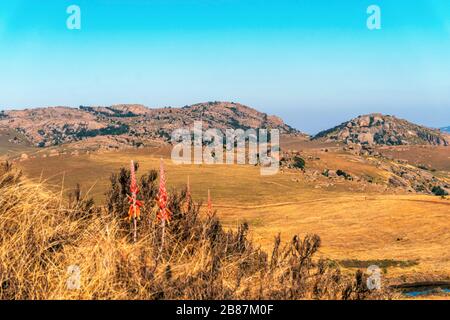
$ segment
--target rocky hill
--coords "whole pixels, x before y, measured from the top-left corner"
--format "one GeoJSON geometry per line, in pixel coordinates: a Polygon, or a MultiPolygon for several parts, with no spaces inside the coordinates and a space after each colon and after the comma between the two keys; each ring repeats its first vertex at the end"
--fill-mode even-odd
{"type": "Polygon", "coordinates": [[[360,116],[328,130],[320,132],[313,139],[323,139],[329,141],[336,141],[348,144],[367,145],[435,145],[448,146],[450,143],[450,137],[437,130],[414,124],[405,120],[388,115],[376,114],[369,114],[360,116]]]}
{"type": "Polygon", "coordinates": [[[205,128],[229,129],[272,128],[279,129],[281,133],[298,133],[295,129],[285,124],[280,118],[263,113],[238,103],[228,102],[207,102],[179,108],[148,108],[142,105],[115,105],[106,107],[102,106],[80,106],[79,108],[55,107],[0,112],[0,128],[14,130],[21,133],[34,145],[40,147],[56,146],[61,144],[79,141],[101,136],[109,138],[117,143],[138,146],[143,145],[148,141],[153,141],[157,140],[166,141],[170,139],[170,133],[176,129],[191,126],[194,121],[202,120],[205,128]]]}

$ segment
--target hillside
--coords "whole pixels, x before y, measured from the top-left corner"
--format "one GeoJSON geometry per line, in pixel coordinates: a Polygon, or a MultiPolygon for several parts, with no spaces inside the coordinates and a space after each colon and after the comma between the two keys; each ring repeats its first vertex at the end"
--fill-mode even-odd
{"type": "Polygon", "coordinates": [[[55,107],[22,110],[18,111],[1,111],[0,116],[0,129],[14,130],[22,134],[33,145],[39,147],[46,147],[84,140],[96,137],[108,137],[108,142],[103,141],[104,146],[110,144],[116,147],[122,145],[141,146],[153,141],[169,141],[172,130],[189,126],[195,121],[202,120],[205,128],[232,129],[267,128],[274,128],[279,129],[281,133],[298,133],[295,129],[287,125],[279,118],[275,116],[271,116],[241,104],[230,102],[208,102],[177,108],[168,107],[151,109],[141,105],[116,105],[105,107],[80,106],[79,108],[55,107]]]}
{"type": "Polygon", "coordinates": [[[401,145],[431,145],[448,146],[450,143],[450,138],[438,130],[429,128],[411,123],[411,122],[388,115],[376,114],[363,115],[332,128],[321,132],[314,137],[314,139],[322,139],[328,141],[338,141],[348,144],[371,145],[386,145],[390,146],[401,145]]]}

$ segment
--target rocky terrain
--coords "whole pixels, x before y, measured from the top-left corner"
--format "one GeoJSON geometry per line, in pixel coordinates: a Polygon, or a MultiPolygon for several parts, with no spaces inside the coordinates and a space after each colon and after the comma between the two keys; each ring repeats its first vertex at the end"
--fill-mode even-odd
{"type": "Polygon", "coordinates": [[[403,145],[433,145],[448,146],[450,143],[450,137],[438,130],[417,125],[402,119],[397,118],[389,115],[375,114],[364,115],[343,123],[331,129],[321,132],[314,137],[314,139],[322,139],[328,141],[338,141],[349,145],[353,144],[370,146],[377,145],[386,145],[390,146],[403,145]]]}
{"type": "MultiPolygon", "coordinates": [[[[307,140],[308,136],[285,124],[282,119],[258,111],[238,103],[228,102],[206,102],[180,108],[167,107],[163,108],[148,108],[142,105],[133,104],[106,106],[82,106],[78,108],[58,107],[5,111],[0,111],[0,129],[18,132],[24,138],[10,143],[25,143],[40,147],[58,146],[63,144],[84,142],[92,146],[98,141],[113,148],[128,146],[137,147],[149,145],[155,142],[169,142],[171,132],[178,128],[191,127],[194,121],[202,120],[204,128],[228,129],[275,128],[285,135],[301,135],[307,140]]],[[[371,155],[375,146],[422,145],[450,146],[450,134],[446,133],[444,128],[440,130],[424,127],[393,116],[378,114],[370,114],[358,117],[328,130],[319,133],[312,139],[328,142],[341,142],[347,145],[347,148],[356,152],[371,155]]]]}
{"type": "Polygon", "coordinates": [[[350,153],[341,153],[337,150],[325,152],[332,157],[340,157],[346,159],[344,162],[351,163],[355,161],[360,164],[367,165],[373,168],[374,172],[378,172],[378,177],[368,174],[369,170],[365,170],[362,175],[354,166],[343,165],[343,163],[329,161],[325,163],[317,165],[325,154],[321,154],[316,152],[302,152],[289,150],[282,153],[280,160],[281,169],[296,169],[301,172],[306,180],[316,183],[316,187],[321,185],[332,186],[337,184],[341,184],[345,181],[350,181],[356,183],[358,187],[364,189],[369,186],[386,191],[388,190],[395,191],[436,195],[448,195],[450,192],[450,184],[449,180],[441,176],[435,171],[424,166],[415,166],[410,164],[403,160],[386,158],[380,154],[365,156],[360,155],[354,156],[350,153]]]}
{"type": "Polygon", "coordinates": [[[22,134],[33,145],[39,147],[57,146],[66,143],[89,140],[100,137],[106,137],[110,140],[110,144],[116,146],[126,145],[139,147],[155,141],[168,141],[173,130],[180,128],[191,126],[194,121],[202,120],[205,128],[229,129],[272,128],[279,129],[281,133],[298,133],[298,131],[287,125],[279,118],[275,116],[271,116],[240,104],[231,102],[208,102],[177,108],[168,107],[151,109],[141,105],[116,105],[105,107],[80,106],[79,108],[57,107],[19,110],[21,111],[0,111],[0,129],[14,130],[22,134]]]}
{"type": "Polygon", "coordinates": [[[450,189],[449,182],[431,167],[411,164],[404,160],[387,155],[385,148],[403,148],[418,145],[435,149],[448,146],[450,142],[449,135],[439,130],[423,127],[395,117],[378,114],[360,116],[333,128],[322,132],[310,140],[308,136],[285,124],[280,118],[263,113],[243,105],[231,102],[207,102],[179,108],[148,108],[142,105],[82,106],[78,108],[56,107],[0,112],[0,141],[4,146],[0,151],[11,154],[13,158],[25,161],[34,157],[52,157],[62,155],[76,155],[103,150],[115,150],[146,147],[157,148],[167,146],[172,131],[179,128],[191,127],[194,121],[202,120],[204,128],[228,129],[275,128],[281,130],[283,140],[291,138],[315,145],[315,150],[320,150],[321,156],[283,148],[280,163],[282,168],[299,170],[311,181],[321,180],[325,185],[331,185],[345,181],[352,181],[361,186],[375,185],[407,191],[428,194],[448,193],[450,189]],[[375,179],[372,175],[355,171],[344,163],[332,163],[341,156],[347,157],[350,162],[356,161],[379,171],[382,178],[375,179]],[[331,154],[334,160],[316,165],[326,154],[331,154]],[[26,148],[21,152],[20,146],[43,151],[28,153],[26,148]]]}

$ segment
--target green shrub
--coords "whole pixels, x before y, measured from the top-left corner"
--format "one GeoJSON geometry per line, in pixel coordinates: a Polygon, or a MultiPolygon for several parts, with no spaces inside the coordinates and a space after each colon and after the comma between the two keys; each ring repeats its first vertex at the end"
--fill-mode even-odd
{"type": "Polygon", "coordinates": [[[296,168],[304,170],[306,164],[304,159],[298,156],[295,156],[293,160],[293,166],[296,168]]]}
{"type": "Polygon", "coordinates": [[[340,169],[339,168],[336,172],[336,173],[338,176],[342,176],[346,178],[344,179],[350,180],[352,179],[351,175],[340,169]]]}
{"type": "Polygon", "coordinates": [[[448,192],[444,190],[444,189],[439,186],[434,186],[432,189],[432,193],[437,196],[444,196],[448,195],[448,192]]]}

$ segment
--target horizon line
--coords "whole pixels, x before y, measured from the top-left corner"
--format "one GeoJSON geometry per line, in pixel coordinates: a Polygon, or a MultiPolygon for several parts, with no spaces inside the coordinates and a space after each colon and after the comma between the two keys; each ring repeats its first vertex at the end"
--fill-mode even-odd
{"type": "Polygon", "coordinates": [[[252,109],[264,114],[278,117],[287,125],[303,134],[305,134],[312,137],[317,135],[322,132],[332,129],[352,120],[362,116],[378,115],[385,116],[389,116],[394,117],[398,119],[407,121],[413,124],[425,127],[431,129],[440,131],[444,133],[442,130],[450,127],[450,126],[436,127],[428,126],[424,124],[420,124],[397,116],[394,114],[388,114],[380,112],[372,112],[363,114],[359,114],[354,116],[348,120],[342,122],[327,129],[320,130],[316,133],[312,134],[302,130],[296,127],[292,126],[285,122],[285,119],[275,114],[269,114],[258,109],[239,102],[231,101],[226,101],[217,100],[213,101],[198,102],[192,104],[188,104],[181,106],[173,106],[155,107],[151,107],[145,104],[141,103],[121,103],[102,105],[85,105],[81,104],[77,106],[63,105],[59,105],[41,106],[37,107],[33,106],[14,109],[14,107],[3,109],[0,105],[0,113],[3,113],[5,111],[21,111],[41,109],[56,108],[66,108],[77,109],[79,110],[83,107],[103,107],[126,106],[141,106],[153,110],[172,108],[177,109],[181,109],[185,107],[190,107],[201,104],[217,103],[221,103],[238,104],[245,107],[252,109]]]}

